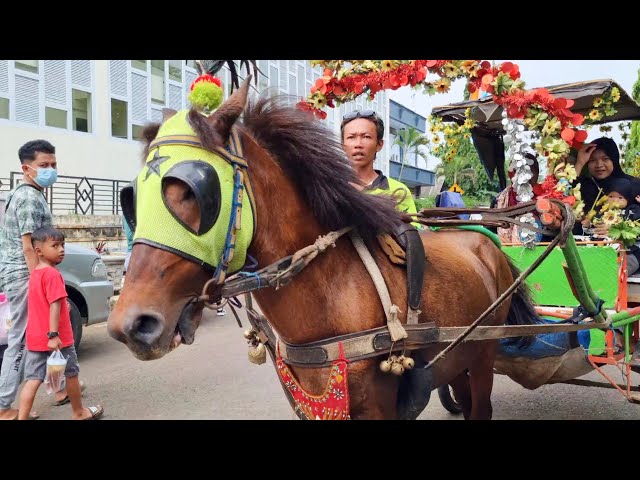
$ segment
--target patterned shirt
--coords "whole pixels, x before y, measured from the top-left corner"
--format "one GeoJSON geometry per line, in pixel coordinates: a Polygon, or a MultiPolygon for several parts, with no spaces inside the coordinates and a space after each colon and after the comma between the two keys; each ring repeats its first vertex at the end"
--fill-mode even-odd
{"type": "Polygon", "coordinates": [[[11,289],[12,285],[26,281],[29,277],[29,273],[22,247],[22,236],[31,233],[40,227],[52,225],[52,217],[47,203],[43,193],[34,187],[25,184],[21,184],[10,192],[7,198],[8,207],[5,213],[3,225],[0,229],[0,291],[11,289]]]}

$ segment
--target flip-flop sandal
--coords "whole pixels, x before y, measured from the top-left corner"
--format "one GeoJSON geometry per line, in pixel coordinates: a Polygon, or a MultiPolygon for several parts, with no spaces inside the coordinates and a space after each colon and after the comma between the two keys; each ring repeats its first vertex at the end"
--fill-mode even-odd
{"type": "Polygon", "coordinates": [[[63,399],[58,401],[54,402],[54,406],[59,406],[64,405],[70,402],[70,398],[67,394],[63,399]]]}
{"type": "Polygon", "coordinates": [[[104,414],[104,410],[102,406],[90,406],[86,408],[91,412],[91,416],[83,419],[84,420],[96,420],[100,419],[103,415],[104,414]]]}
{"type": "MultiPolygon", "coordinates": [[[[29,415],[28,420],[36,420],[40,418],[40,415],[35,412],[31,412],[29,415]]],[[[17,413],[16,416],[11,420],[18,420],[19,416],[17,413]]]]}
{"type": "MultiPolygon", "coordinates": [[[[66,395],[63,399],[58,401],[54,402],[54,406],[59,406],[64,405],[70,402],[70,400],[69,395],[66,395]]],[[[86,383],[85,385],[82,381],[80,387],[81,394],[86,388],[86,383]]]]}

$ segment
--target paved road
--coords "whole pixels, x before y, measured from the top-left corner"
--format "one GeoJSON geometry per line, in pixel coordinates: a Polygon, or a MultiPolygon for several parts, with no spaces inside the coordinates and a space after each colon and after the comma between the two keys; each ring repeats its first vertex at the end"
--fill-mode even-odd
{"type": "MultiPolygon", "coordinates": [[[[274,367],[270,361],[259,366],[248,363],[246,342],[231,313],[222,318],[207,313],[196,335],[196,341],[190,346],[183,345],[158,361],[143,362],[134,358],[124,345],[109,338],[105,323],[85,328],[79,353],[81,377],[89,386],[84,393],[85,405],[101,403],[105,406],[105,419],[272,419],[287,420],[296,419],[280,387],[274,367]]],[[[504,376],[496,376],[493,398],[494,419],[640,419],[640,405],[629,404],[616,390],[568,385],[544,386],[534,391],[528,391],[504,376]]],[[[34,406],[44,419],[65,419],[70,417],[69,405],[54,407],[51,399],[41,387],[34,406]]],[[[429,405],[419,419],[460,419],[445,411],[434,391],[429,405]]],[[[598,382],[601,378],[596,372],[584,377],[598,382]]]]}

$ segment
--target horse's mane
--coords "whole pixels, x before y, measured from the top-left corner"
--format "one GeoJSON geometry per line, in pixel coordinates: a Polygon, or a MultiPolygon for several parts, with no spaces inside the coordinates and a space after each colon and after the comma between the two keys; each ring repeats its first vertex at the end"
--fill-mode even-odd
{"type": "Polygon", "coordinates": [[[357,183],[355,174],[337,138],[321,121],[314,119],[309,113],[293,108],[289,96],[282,95],[270,97],[260,97],[257,101],[249,103],[245,110],[243,122],[245,127],[262,147],[269,151],[297,187],[313,213],[324,228],[335,230],[352,225],[357,227],[363,236],[372,239],[380,232],[388,232],[401,221],[393,200],[385,195],[380,196],[367,194],[357,190],[350,182],[357,183]]]}

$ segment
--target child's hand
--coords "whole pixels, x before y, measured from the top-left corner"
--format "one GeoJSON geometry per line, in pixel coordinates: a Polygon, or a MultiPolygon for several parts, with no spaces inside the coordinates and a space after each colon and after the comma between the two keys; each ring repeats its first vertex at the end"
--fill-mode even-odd
{"type": "Polygon", "coordinates": [[[596,236],[601,237],[605,237],[608,235],[609,225],[608,225],[604,223],[600,223],[595,226],[594,232],[596,236]]]}
{"type": "Polygon", "coordinates": [[[60,350],[58,349],[62,348],[62,344],[61,339],[57,336],[48,340],[48,347],[50,351],[60,350]]]}

